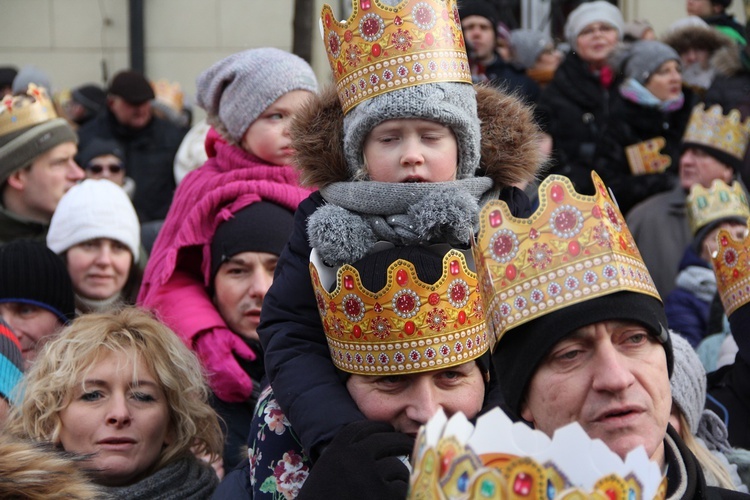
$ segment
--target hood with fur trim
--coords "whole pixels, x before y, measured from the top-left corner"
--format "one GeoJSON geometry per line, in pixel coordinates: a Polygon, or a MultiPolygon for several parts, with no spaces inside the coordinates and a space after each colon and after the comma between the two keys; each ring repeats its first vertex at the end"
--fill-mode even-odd
{"type": "Polygon", "coordinates": [[[693,26],[686,26],[670,32],[663,37],[661,41],[672,47],[680,54],[691,48],[707,50],[712,55],[718,50],[724,47],[732,47],[736,46],[735,42],[726,36],[714,29],[709,27],[693,26]]]}
{"type": "MultiPolygon", "coordinates": [[[[534,121],[533,110],[518,97],[489,86],[477,85],[477,101],[482,135],[480,168],[475,175],[491,177],[496,188],[534,181],[544,161],[540,148],[541,131],[534,121]]],[[[301,183],[306,186],[319,188],[335,182],[351,181],[343,152],[343,112],[334,87],[330,85],[318,95],[309,101],[293,122],[291,128],[292,141],[296,152],[296,164],[301,172],[301,183]]]]}

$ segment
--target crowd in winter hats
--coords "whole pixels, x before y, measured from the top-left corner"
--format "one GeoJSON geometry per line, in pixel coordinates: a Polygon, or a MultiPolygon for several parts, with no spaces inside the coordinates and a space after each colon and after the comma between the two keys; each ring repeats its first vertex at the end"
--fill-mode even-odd
{"type": "Polygon", "coordinates": [[[652,75],[666,62],[672,60],[680,62],[680,56],[673,48],[668,45],[658,41],[652,40],[641,40],[633,43],[615,56],[621,58],[620,67],[625,78],[631,78],[644,86],[652,75]]]}
{"type": "Polygon", "coordinates": [[[23,362],[20,344],[16,336],[2,318],[0,318],[0,397],[12,402],[14,398],[14,389],[21,380],[23,372],[23,362]]]}
{"type": "Polygon", "coordinates": [[[25,240],[17,240],[0,247],[0,303],[24,303],[34,305],[47,310],[54,314],[63,325],[75,318],[75,307],[72,283],[64,263],[54,252],[41,243],[25,240]]]}
{"type": "Polygon", "coordinates": [[[619,39],[622,39],[624,32],[624,20],[621,11],[614,5],[605,0],[599,0],[592,2],[586,2],[581,4],[570,13],[567,19],[564,30],[566,40],[574,50],[577,48],[577,37],[588,25],[598,22],[606,23],[612,26],[617,30],[619,39]]]}
{"type": "Polygon", "coordinates": [[[229,140],[239,143],[250,125],[258,118],[263,111],[280,97],[289,92],[296,90],[317,91],[317,80],[311,66],[298,56],[276,48],[268,47],[248,50],[231,55],[216,63],[202,73],[197,79],[197,102],[209,114],[209,120],[214,126],[220,125],[229,140]]]}
{"type": "Polygon", "coordinates": [[[547,34],[536,30],[528,29],[518,29],[511,32],[510,38],[512,49],[513,61],[519,68],[526,69],[533,67],[544,50],[554,47],[552,40],[547,34]]]}
{"type": "Polygon", "coordinates": [[[50,249],[59,255],[76,245],[96,238],[108,238],[124,244],[130,251],[135,262],[139,260],[140,237],[140,225],[133,205],[123,189],[109,180],[103,179],[87,179],[69,190],[62,198],[53,215],[47,237],[47,243],[50,249]]]}
{"type": "Polygon", "coordinates": [[[125,156],[125,152],[121,144],[115,140],[96,137],[89,142],[83,149],[79,151],[76,157],[76,161],[82,168],[86,169],[91,161],[95,158],[100,156],[111,155],[116,156],[122,163],[124,169],[125,156]]]}

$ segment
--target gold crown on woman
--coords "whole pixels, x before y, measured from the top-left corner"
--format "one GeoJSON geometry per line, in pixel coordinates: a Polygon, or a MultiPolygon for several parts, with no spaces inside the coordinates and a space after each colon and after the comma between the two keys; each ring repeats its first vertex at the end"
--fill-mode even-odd
{"type": "Polygon", "coordinates": [[[321,15],[321,28],[326,52],[334,77],[339,98],[345,113],[365,100],[391,91],[424,83],[451,82],[473,83],[460,22],[456,0],[403,0],[395,7],[382,4],[380,0],[352,0],[353,13],[346,21],[337,21],[330,6],[324,4],[321,15]]]}
{"type": "Polygon", "coordinates": [[[368,290],[361,282],[359,273],[352,265],[345,265],[337,269],[330,268],[323,264],[316,252],[311,255],[310,271],[318,309],[334,364],[340,369],[349,373],[374,375],[416,373],[459,365],[477,358],[487,351],[489,344],[485,329],[484,312],[478,288],[477,276],[469,267],[466,256],[458,250],[450,250],[443,257],[442,275],[433,285],[420,281],[412,263],[402,259],[394,261],[385,272],[387,278],[386,285],[379,291],[368,290]],[[334,282],[335,288],[328,292],[334,282]]]}
{"type": "Polygon", "coordinates": [[[705,110],[705,106],[702,102],[693,108],[689,121],[682,139],[683,143],[692,143],[717,149],[738,159],[743,159],[750,137],[750,119],[742,121],[740,112],[734,109],[725,115],[720,105],[714,105],[705,110]]]}
{"type": "Polygon", "coordinates": [[[44,88],[30,83],[26,93],[18,95],[7,94],[2,99],[2,104],[0,108],[0,136],[20,130],[54,119],[58,117],[53,103],[44,88]]]}
{"type": "Polygon", "coordinates": [[[715,221],[731,217],[736,217],[744,220],[750,217],[750,210],[744,190],[738,181],[734,181],[731,187],[719,179],[715,179],[708,190],[699,184],[695,184],[691,189],[686,202],[688,223],[691,234],[695,235],[699,229],[715,221]]]}
{"type": "Polygon", "coordinates": [[[741,306],[750,301],[750,239],[747,235],[741,240],[736,240],[730,232],[724,229],[720,229],[716,237],[719,244],[718,249],[712,257],[712,262],[717,281],[717,288],[726,314],[730,315],[741,306]]]}
{"type": "Polygon", "coordinates": [[[496,336],[494,346],[507,330],[556,310],[597,297],[621,291],[631,291],[649,295],[661,299],[622,215],[599,176],[591,172],[596,193],[592,196],[577,194],[568,178],[556,175],[548,176],[539,186],[539,208],[527,219],[514,218],[504,201],[491,201],[480,211],[479,232],[473,246],[490,331],[496,336]]]}

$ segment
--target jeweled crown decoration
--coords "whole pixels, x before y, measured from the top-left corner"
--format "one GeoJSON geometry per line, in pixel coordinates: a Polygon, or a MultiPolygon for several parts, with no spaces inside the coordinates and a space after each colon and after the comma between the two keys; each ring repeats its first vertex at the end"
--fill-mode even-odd
{"type": "Polygon", "coordinates": [[[480,213],[480,228],[473,247],[490,333],[495,336],[493,347],[509,329],[559,309],[593,298],[621,291],[631,291],[649,295],[661,300],[622,215],[599,176],[592,171],[595,196],[577,194],[568,178],[556,175],[548,176],[539,186],[539,208],[527,219],[514,218],[504,201],[494,201],[484,206],[480,213]]]}
{"type": "Polygon", "coordinates": [[[394,7],[384,5],[378,0],[352,0],[353,12],[347,21],[338,22],[330,6],[324,4],[321,15],[321,27],[326,51],[336,84],[339,98],[345,114],[362,101],[387,92],[424,83],[447,82],[473,83],[460,22],[456,0],[404,0],[394,7]]]}
{"type": "Polygon", "coordinates": [[[577,500],[585,499],[614,500],[642,500],[666,498],[667,478],[656,463],[651,461],[642,446],[632,450],[623,461],[600,440],[592,440],[576,422],[557,430],[551,439],[540,431],[532,429],[522,423],[514,423],[498,408],[478,418],[475,427],[460,413],[453,415],[449,421],[441,410],[420,430],[412,457],[412,470],[408,500],[522,499],[577,500]]]}
{"type": "Polygon", "coordinates": [[[715,221],[731,217],[741,218],[744,222],[750,215],[750,210],[745,193],[740,183],[736,181],[732,183],[731,187],[719,179],[715,179],[708,190],[699,184],[695,184],[691,189],[686,202],[688,223],[691,234],[695,235],[699,229],[715,221]]]}
{"type": "Polygon", "coordinates": [[[358,271],[350,265],[345,265],[336,271],[334,291],[328,293],[327,278],[320,275],[329,271],[313,251],[311,258],[310,271],[318,308],[334,364],[340,369],[350,373],[369,375],[416,373],[459,365],[481,356],[489,347],[485,326],[483,305],[479,293],[477,275],[470,269],[464,254],[457,250],[450,250],[444,255],[442,276],[434,285],[426,284],[419,279],[412,263],[398,259],[387,268],[387,284],[381,291],[370,291],[362,285],[358,271]]]}
{"type": "MultiPolygon", "coordinates": [[[[740,307],[750,301],[750,239],[747,235],[743,240],[736,240],[730,232],[724,229],[720,229],[717,235],[718,249],[712,257],[713,268],[717,279],[717,288],[726,314],[730,315],[740,307]]],[[[750,218],[747,223],[750,224],[750,218]]]]}
{"type": "Polygon", "coordinates": [[[707,146],[719,150],[739,159],[743,159],[750,139],[750,118],[742,123],[740,111],[732,109],[728,114],[724,115],[720,105],[714,105],[706,110],[702,102],[694,107],[684,134],[682,141],[707,146]]]}
{"type": "Polygon", "coordinates": [[[30,83],[25,94],[15,95],[8,94],[3,97],[0,109],[0,136],[20,130],[54,119],[58,117],[53,103],[45,89],[30,83]]]}

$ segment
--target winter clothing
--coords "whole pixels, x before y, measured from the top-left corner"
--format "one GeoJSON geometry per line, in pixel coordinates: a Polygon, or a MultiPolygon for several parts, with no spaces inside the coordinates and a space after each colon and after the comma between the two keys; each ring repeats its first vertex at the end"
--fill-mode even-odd
{"type": "Polygon", "coordinates": [[[0,206],[0,246],[15,240],[24,239],[28,239],[45,243],[48,224],[24,218],[0,206]]]}
{"type": "Polygon", "coordinates": [[[191,455],[170,463],[134,484],[127,486],[119,486],[101,487],[107,497],[124,500],[129,499],[133,500],[147,498],[155,500],[201,500],[210,498],[219,481],[212,467],[191,455]]]}
{"type": "MultiPolygon", "coordinates": [[[[258,332],[264,347],[267,374],[270,382],[276,389],[280,405],[295,426],[304,447],[314,457],[347,424],[364,418],[340,380],[332,362],[321,324],[309,274],[309,257],[311,250],[308,238],[307,221],[326,201],[319,191],[300,204],[295,217],[295,230],[278,263],[274,283],[265,298],[258,332]],[[326,407],[336,407],[337,411],[332,413],[319,405],[322,400],[328,401],[326,407]],[[305,367],[304,376],[300,376],[300,365],[305,367]]],[[[539,153],[535,145],[536,132],[529,111],[517,100],[490,88],[477,88],[478,115],[482,124],[482,151],[480,166],[482,173],[493,181],[492,190],[498,190],[517,215],[528,214],[528,201],[520,190],[506,187],[522,179],[528,179],[535,173],[539,153]]],[[[331,147],[330,144],[342,144],[342,111],[334,92],[329,90],[319,98],[299,117],[292,130],[293,142],[304,182],[324,189],[334,188],[338,182],[358,189],[361,183],[351,182],[351,175],[341,147],[331,147]]],[[[439,193],[439,184],[420,184],[420,189],[432,187],[439,193]]],[[[375,183],[361,182],[362,187],[375,183]]]]}
{"type": "Polygon", "coordinates": [[[0,398],[4,398],[13,403],[15,399],[15,395],[14,390],[22,378],[24,366],[21,351],[21,347],[17,337],[1,317],[0,320],[0,398]]]}
{"type": "Polygon", "coordinates": [[[640,83],[645,85],[652,75],[665,63],[672,60],[680,62],[680,56],[673,48],[666,44],[652,40],[643,40],[634,43],[624,50],[623,59],[621,66],[625,78],[632,78],[640,83]]]}
{"type": "Polygon", "coordinates": [[[206,153],[204,144],[207,135],[211,127],[204,119],[195,124],[186,134],[176,154],[174,164],[174,174],[176,183],[179,184],[187,174],[203,165],[208,158],[206,153]]]}
{"type": "Polygon", "coordinates": [[[513,56],[512,61],[516,66],[522,69],[527,69],[533,67],[544,50],[554,45],[549,36],[542,32],[530,29],[518,29],[511,32],[511,44],[513,56]]]}
{"type": "Polygon", "coordinates": [[[75,133],[66,120],[62,118],[54,118],[49,120],[35,124],[27,128],[11,132],[0,131],[0,186],[4,183],[12,173],[31,164],[37,157],[63,143],[78,143],[75,133]]]}
{"type": "Polygon", "coordinates": [[[155,95],[152,87],[149,81],[140,72],[133,70],[124,70],[115,75],[109,85],[108,92],[110,95],[120,97],[128,103],[132,105],[138,105],[154,99],[155,95]]]}
{"type": "Polygon", "coordinates": [[[29,84],[33,83],[38,87],[44,88],[50,96],[53,94],[50,78],[46,72],[40,68],[33,65],[24,65],[18,72],[13,81],[12,89],[12,93],[16,94],[25,92],[29,84]]]}
{"type": "Polygon", "coordinates": [[[500,18],[499,13],[491,3],[485,0],[466,0],[459,2],[459,15],[461,19],[471,16],[478,16],[489,20],[496,32],[500,18]]]}
{"type": "Polygon", "coordinates": [[[707,24],[736,42],[736,43],[744,47],[747,43],[745,27],[736,21],[732,15],[725,12],[704,18],[707,24]]]}
{"type": "Polygon", "coordinates": [[[579,35],[588,25],[597,22],[601,22],[609,24],[617,29],[619,39],[622,39],[624,31],[624,22],[621,11],[613,4],[604,0],[597,0],[597,1],[581,3],[578,7],[571,11],[567,18],[564,30],[566,40],[575,51],[577,46],[576,42],[579,35]]]}
{"type": "Polygon", "coordinates": [[[25,240],[18,240],[0,247],[0,302],[16,302],[32,304],[43,308],[53,313],[63,325],[75,319],[75,311],[72,284],[67,270],[63,261],[42,243],[25,240]]]}
{"type": "Polygon", "coordinates": [[[123,162],[125,161],[125,153],[121,145],[116,140],[110,139],[106,139],[94,138],[86,147],[78,152],[75,159],[79,166],[85,169],[88,167],[90,161],[99,156],[113,155],[123,162]]]}
{"type": "Polygon", "coordinates": [[[109,238],[126,246],[133,257],[133,262],[139,262],[140,236],[140,227],[136,213],[127,195],[121,187],[106,179],[97,180],[87,179],[81,183],[72,187],[61,199],[53,215],[47,237],[47,246],[58,254],[62,254],[72,247],[86,241],[101,238],[109,238]]]}
{"type": "Polygon", "coordinates": [[[143,128],[137,130],[121,125],[109,109],[81,127],[78,131],[81,151],[85,150],[94,139],[117,140],[124,148],[126,161],[125,166],[127,174],[135,182],[136,188],[133,198],[133,203],[141,223],[164,218],[169,208],[175,186],[175,180],[172,172],[174,156],[185,132],[168,121],[155,117],[143,128]]]}
{"type": "Polygon", "coordinates": [[[90,118],[97,114],[105,108],[106,104],[106,93],[102,88],[94,84],[87,84],[77,87],[71,91],[71,98],[83,107],[86,111],[85,119],[90,118]]]}
{"type": "Polygon", "coordinates": [[[274,102],[283,95],[295,90],[317,91],[317,80],[309,64],[298,56],[276,48],[267,47],[248,50],[233,54],[217,62],[198,76],[196,83],[197,89],[197,102],[209,115],[217,117],[229,134],[231,140],[240,143],[249,126],[274,102]]]}
{"type": "Polygon", "coordinates": [[[540,89],[536,82],[526,75],[524,71],[503,60],[498,53],[490,64],[482,64],[472,60],[469,53],[472,69],[472,82],[481,84],[486,82],[494,86],[503,91],[514,93],[520,97],[528,104],[534,104],[538,102],[541,94],[540,89]]]}
{"type": "Polygon", "coordinates": [[[710,307],[716,293],[716,278],[710,265],[699,256],[689,244],[685,251],[679,266],[680,271],[676,279],[676,288],[665,298],[665,309],[669,326],[673,330],[681,334],[694,349],[709,333],[709,323],[710,307]]]}

